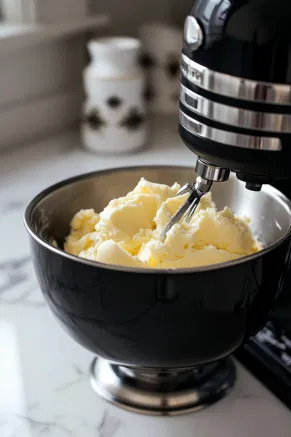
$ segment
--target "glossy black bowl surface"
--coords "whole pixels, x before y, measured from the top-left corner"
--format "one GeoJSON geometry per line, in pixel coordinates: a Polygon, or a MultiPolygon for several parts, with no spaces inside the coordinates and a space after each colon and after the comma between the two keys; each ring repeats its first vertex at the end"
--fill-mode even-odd
{"type": "Polygon", "coordinates": [[[74,257],[51,245],[50,240],[55,239],[60,245],[68,233],[70,220],[77,211],[83,208],[94,208],[98,212],[113,198],[123,195],[130,191],[142,176],[156,182],[171,184],[176,181],[182,184],[194,180],[195,175],[192,169],[183,167],[154,166],[111,170],[85,175],[62,182],[48,189],[33,200],[25,212],[25,222],[30,235],[34,265],[40,286],[51,309],[68,333],[79,343],[99,356],[122,365],[161,368],[179,368],[204,364],[228,355],[263,326],[281,289],[289,269],[291,213],[290,203],[280,192],[267,185],[260,194],[245,190],[244,185],[235,178],[214,187],[213,196],[219,208],[229,205],[239,214],[247,214],[251,219],[254,232],[264,242],[266,249],[257,254],[224,264],[181,270],[166,270],[136,269],[107,265],[74,257]]]}

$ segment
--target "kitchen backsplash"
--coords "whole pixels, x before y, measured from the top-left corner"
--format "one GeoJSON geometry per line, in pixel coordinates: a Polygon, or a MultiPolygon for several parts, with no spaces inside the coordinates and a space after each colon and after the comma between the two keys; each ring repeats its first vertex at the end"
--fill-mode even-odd
{"type": "Polygon", "coordinates": [[[161,21],[165,23],[170,23],[175,25],[182,26],[186,16],[193,6],[194,0],[110,0],[91,0],[91,9],[95,12],[107,13],[111,15],[113,24],[110,29],[113,34],[123,33],[136,34],[139,27],[146,22],[154,20],[155,21],[161,21]]]}
{"type": "MultiPolygon", "coordinates": [[[[83,95],[81,74],[87,61],[85,45],[84,29],[79,35],[69,36],[31,45],[14,51],[0,51],[0,81],[1,85],[0,106],[0,150],[13,146],[23,145],[36,137],[40,137],[69,127],[79,120],[83,95]]],[[[182,25],[185,16],[191,8],[193,0],[90,0],[79,0],[87,3],[88,13],[93,14],[108,14],[111,18],[111,25],[96,30],[96,36],[107,34],[138,35],[138,30],[142,24],[152,21],[182,25]]],[[[0,24],[0,41],[3,45],[1,38],[1,21],[0,24]]]]}

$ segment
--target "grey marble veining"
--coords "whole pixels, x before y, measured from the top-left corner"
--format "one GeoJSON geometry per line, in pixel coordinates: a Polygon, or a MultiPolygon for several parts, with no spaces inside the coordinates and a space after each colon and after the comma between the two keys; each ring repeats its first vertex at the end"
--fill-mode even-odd
{"type": "Polygon", "coordinates": [[[8,201],[0,206],[0,214],[8,214],[12,212],[13,211],[21,211],[25,209],[26,203],[20,200],[16,200],[18,199],[14,200],[8,201]]]}
{"type": "Polygon", "coordinates": [[[45,306],[43,298],[38,286],[33,269],[32,262],[29,255],[26,257],[12,260],[0,263],[0,304],[13,305],[13,304],[24,305],[29,305],[36,308],[45,306]]]}

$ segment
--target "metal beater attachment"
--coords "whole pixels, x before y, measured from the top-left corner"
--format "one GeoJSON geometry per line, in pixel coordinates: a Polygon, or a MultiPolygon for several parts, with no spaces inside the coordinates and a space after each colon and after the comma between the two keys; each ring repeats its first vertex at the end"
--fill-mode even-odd
{"type": "Polygon", "coordinates": [[[165,238],[170,229],[177,223],[179,222],[184,215],[186,215],[186,219],[188,223],[190,222],[200,201],[201,197],[210,191],[213,182],[219,182],[226,181],[229,177],[230,172],[228,169],[220,168],[198,158],[195,169],[198,176],[194,184],[187,184],[181,188],[181,189],[177,194],[177,196],[188,193],[190,194],[187,200],[171,219],[169,223],[166,225],[161,234],[161,239],[165,238]]]}
{"type": "Polygon", "coordinates": [[[162,232],[161,238],[164,238],[172,227],[181,220],[181,219],[186,213],[186,219],[188,223],[190,222],[200,201],[201,197],[209,191],[212,185],[212,181],[208,181],[198,176],[194,185],[186,184],[177,194],[177,196],[187,194],[185,193],[190,193],[190,195],[186,201],[182,206],[175,214],[170,221],[165,227],[162,232]]]}

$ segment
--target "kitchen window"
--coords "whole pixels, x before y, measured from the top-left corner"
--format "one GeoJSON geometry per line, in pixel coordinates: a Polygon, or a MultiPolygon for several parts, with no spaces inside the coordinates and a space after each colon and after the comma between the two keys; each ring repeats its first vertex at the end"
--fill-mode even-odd
{"type": "Polygon", "coordinates": [[[0,53],[9,51],[53,39],[60,38],[101,28],[109,23],[109,17],[103,14],[91,15],[88,0],[0,0],[0,53]]]}

